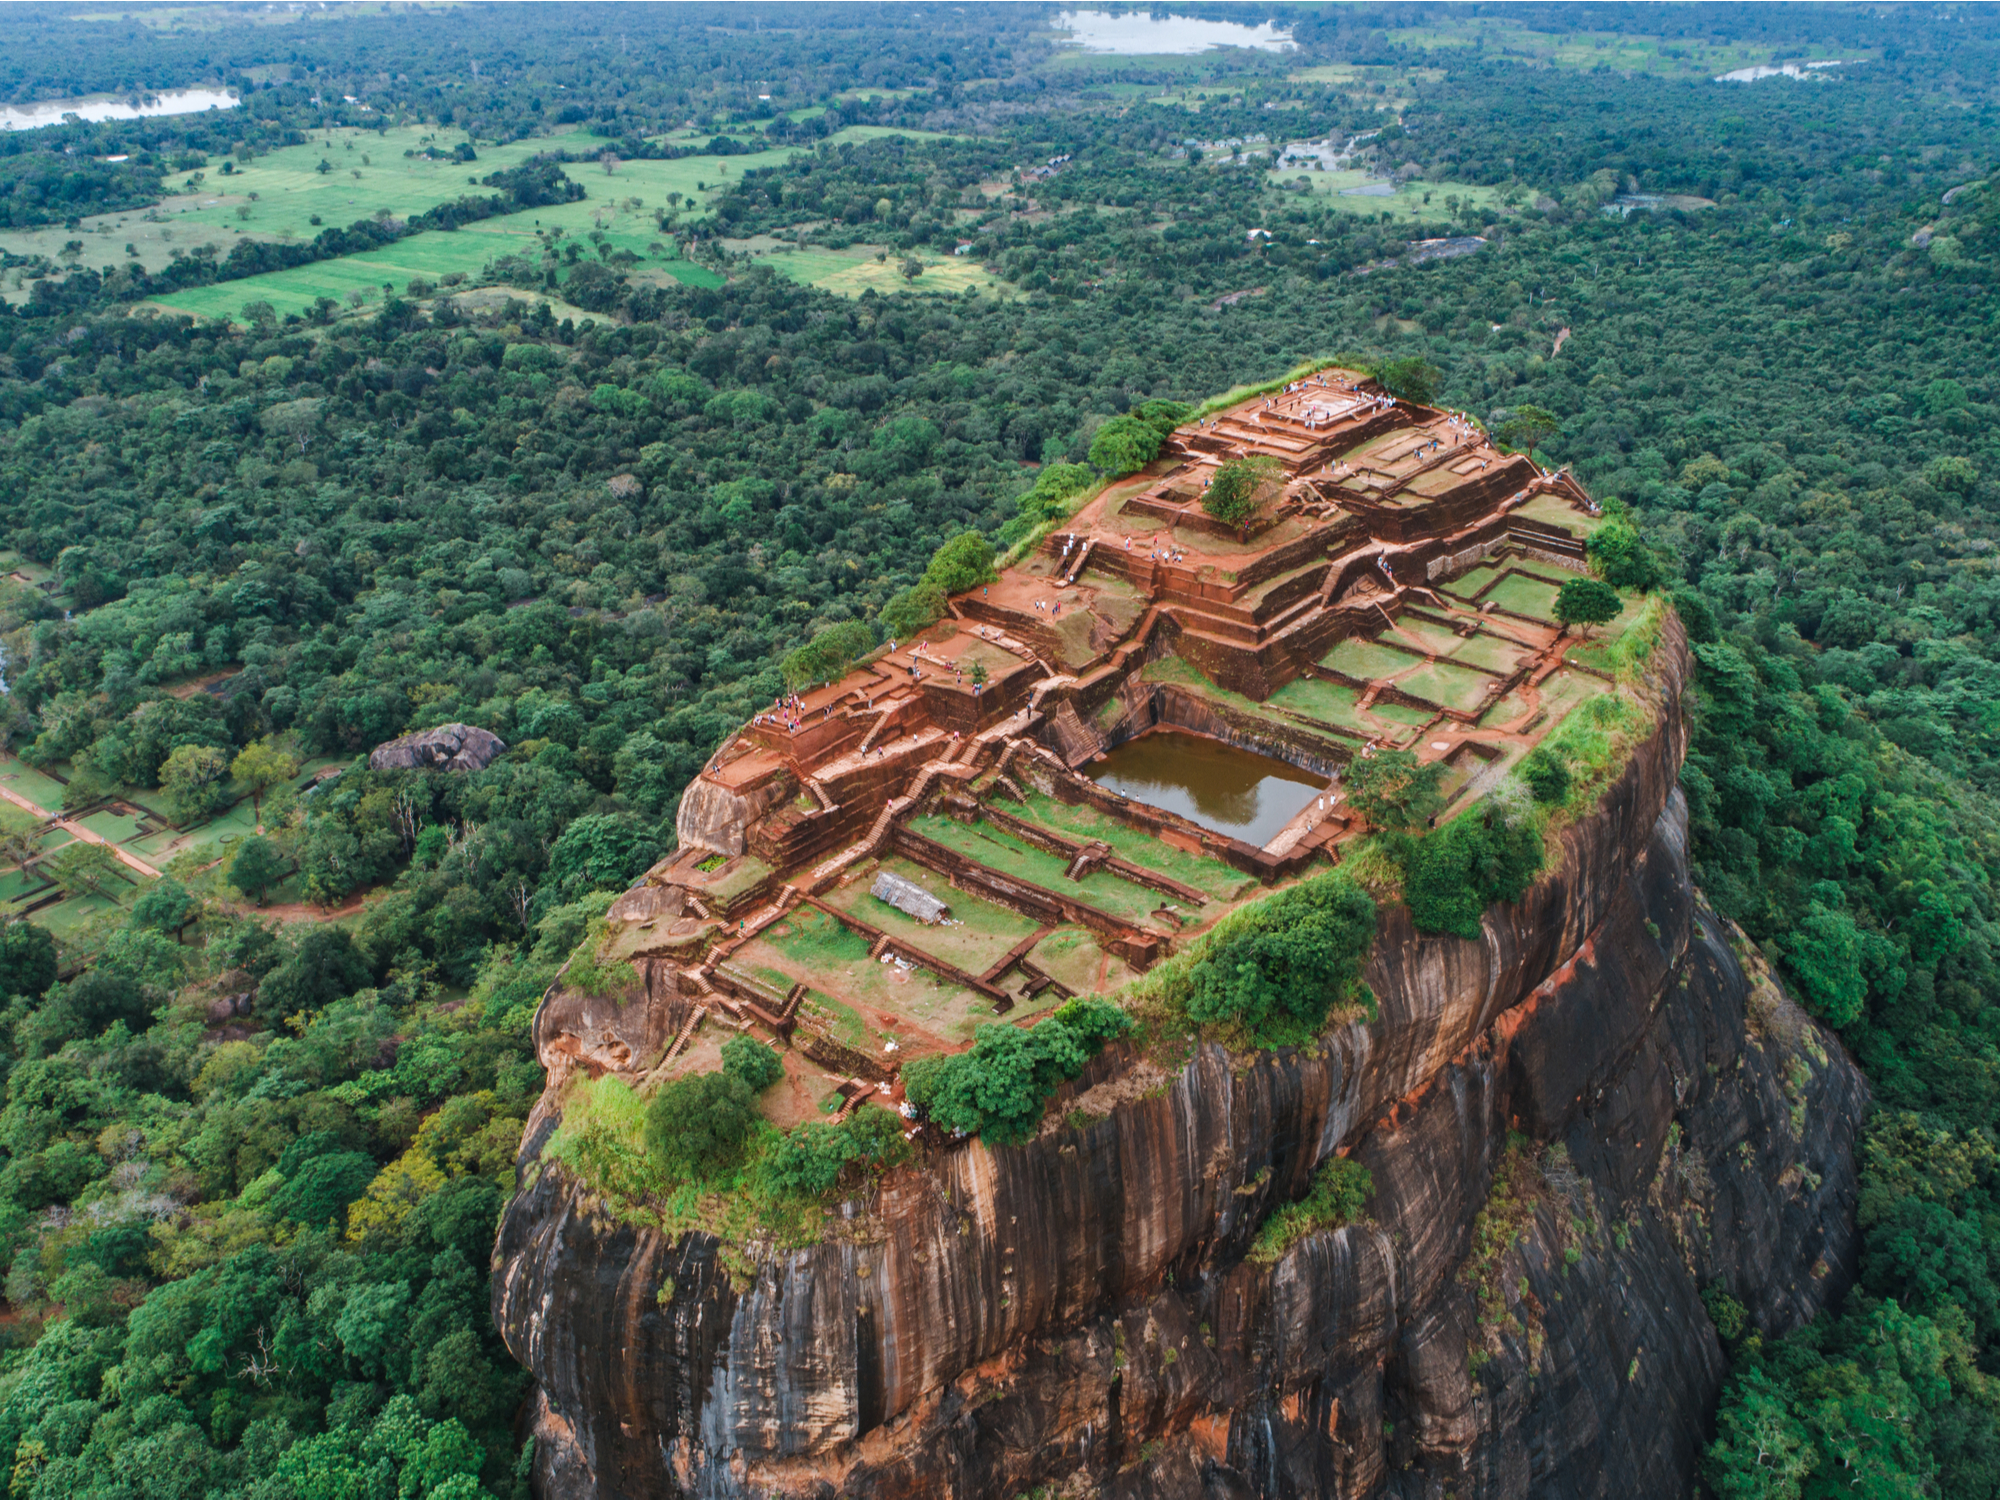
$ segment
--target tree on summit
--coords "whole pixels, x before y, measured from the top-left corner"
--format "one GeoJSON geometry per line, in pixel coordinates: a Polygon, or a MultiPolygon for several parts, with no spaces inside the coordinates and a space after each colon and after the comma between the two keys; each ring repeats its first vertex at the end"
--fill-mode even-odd
{"type": "Polygon", "coordinates": [[[1555,602],[1555,617],[1566,626],[1581,625],[1587,628],[1616,618],[1623,606],[1617,591],[1608,584],[1595,579],[1576,579],[1562,585],[1555,602]]]}

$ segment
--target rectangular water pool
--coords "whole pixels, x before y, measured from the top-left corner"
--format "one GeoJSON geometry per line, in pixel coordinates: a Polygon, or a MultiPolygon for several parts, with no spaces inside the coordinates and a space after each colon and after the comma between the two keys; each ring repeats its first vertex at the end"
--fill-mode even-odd
{"type": "Polygon", "coordinates": [[[1325,780],[1278,760],[1199,735],[1158,728],[1126,742],[1083,769],[1100,786],[1136,801],[1181,815],[1216,832],[1262,847],[1325,788],[1325,780]]]}

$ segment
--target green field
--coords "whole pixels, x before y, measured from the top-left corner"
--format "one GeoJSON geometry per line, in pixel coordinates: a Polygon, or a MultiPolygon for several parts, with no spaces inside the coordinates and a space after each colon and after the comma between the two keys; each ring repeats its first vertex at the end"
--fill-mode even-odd
{"type": "Polygon", "coordinates": [[[1527,701],[1517,690],[1506,694],[1486,711],[1480,718],[1479,727],[1488,729],[1504,727],[1516,723],[1528,709],[1527,701]]]}
{"type": "MultiPolygon", "coordinates": [[[[75,264],[102,270],[127,264],[135,258],[150,270],[159,271],[175,253],[209,245],[225,256],[237,239],[306,242],[326,227],[344,227],[382,211],[404,218],[461,196],[489,196],[495,191],[467,180],[519,165],[539,152],[574,145],[576,136],[529,139],[482,149],[472,165],[405,158],[402,152],[433,146],[446,152],[466,138],[463,131],[404,129],[385,132],[339,130],[316,134],[311,145],[284,148],[259,157],[225,178],[219,158],[203,171],[203,181],[190,189],[191,172],[167,179],[168,196],[153,208],[89,217],[74,231],[58,226],[0,233],[0,247],[17,254],[58,257],[67,241],[83,242],[75,264]],[[334,167],[324,175],[315,170],[322,157],[334,167]]],[[[17,301],[27,294],[10,280],[6,295],[17,301]]]]}
{"type": "Polygon", "coordinates": [[[1501,576],[1501,569],[1488,565],[1481,565],[1463,574],[1443,586],[1444,591],[1456,597],[1469,600],[1477,598],[1483,590],[1501,576]]]}
{"type": "Polygon", "coordinates": [[[0,756],[0,785],[51,813],[61,810],[64,786],[51,776],[11,756],[0,756]]]}
{"type": "MultiPolygon", "coordinates": [[[[346,302],[351,292],[379,302],[387,286],[401,292],[414,275],[434,282],[454,272],[472,279],[501,255],[522,254],[537,262],[556,231],[571,239],[590,239],[590,253],[626,251],[639,258],[631,274],[704,286],[723,284],[716,271],[679,259],[674,235],[654,218],[659,209],[702,218],[698,205],[745,172],[782,163],[802,148],[784,148],[740,156],[693,156],[671,161],[622,161],[608,174],[598,165],[571,164],[565,169],[590,195],[574,203],[541,207],[473,223],[454,231],[428,231],[375,251],[162,296],[152,304],[201,317],[236,318],[249,301],[268,301],[280,315],[306,311],[320,295],[346,302]]],[[[906,285],[896,256],[880,264],[867,252],[809,251],[802,276],[786,268],[784,254],[772,254],[769,262],[786,274],[854,296],[873,284],[879,292],[906,285]]],[[[1001,286],[974,264],[927,254],[927,270],[916,289],[961,292],[967,285],[1001,286]]],[[[832,144],[922,134],[856,125],[828,137],[832,144]]],[[[413,192],[436,191],[434,175],[441,167],[408,171],[401,180],[413,192]]],[[[347,223],[384,205],[358,199],[341,205],[347,223]]],[[[245,181],[273,161],[308,148],[292,148],[255,161],[241,174],[245,181]]],[[[420,202],[413,198],[400,212],[414,212],[455,195],[455,191],[420,202]]],[[[323,151],[293,175],[323,182],[311,168],[323,151]]],[[[300,215],[302,199],[284,204],[282,213],[300,215]]],[[[575,140],[566,137],[535,143],[538,150],[575,140]]],[[[385,170],[382,191],[387,195],[396,175],[385,170]]],[[[253,205],[252,225],[266,204],[253,205]]],[[[463,168],[458,183],[474,169],[463,168]]]]}
{"type": "Polygon", "coordinates": [[[1376,180],[1370,173],[1358,170],[1314,171],[1294,167],[1268,170],[1267,175],[1275,185],[1294,186],[1300,180],[1306,181],[1314,194],[1325,197],[1328,206],[1342,212],[1371,216],[1387,212],[1392,218],[1441,220],[1453,213],[1446,199],[1460,199],[1457,217],[1492,216],[1503,211],[1505,188],[1448,181],[1415,180],[1398,186],[1376,180]]]}
{"type": "Polygon", "coordinates": [[[889,857],[879,863],[880,870],[897,875],[946,901],[953,925],[930,925],[915,919],[871,894],[872,881],[858,880],[827,894],[828,903],[916,948],[972,973],[979,973],[1036,930],[1037,924],[1024,916],[980,898],[962,889],[951,889],[942,875],[900,857],[889,857]]]}
{"type": "Polygon", "coordinates": [[[1406,613],[1396,621],[1394,629],[1387,633],[1390,640],[1398,644],[1419,644],[1428,654],[1442,656],[1451,655],[1465,642],[1453,629],[1406,613]]]}
{"type": "Polygon", "coordinates": [[[1149,833],[1132,827],[1085,804],[1069,806],[1038,792],[1030,792],[1028,804],[1016,814],[1067,837],[1104,840],[1119,856],[1136,865],[1184,883],[1226,901],[1236,900],[1255,883],[1254,878],[1212,859],[1170,846],[1149,833]]]}
{"type": "Polygon", "coordinates": [[[911,820],[909,828],[990,868],[1002,870],[1047,889],[1079,893],[1086,902],[1111,915],[1132,922],[1140,922],[1162,903],[1162,895],[1101,869],[1085,875],[1079,882],[1066,878],[1068,862],[985,822],[967,825],[949,818],[927,815],[911,820]]]}
{"type": "Polygon", "coordinates": [[[1376,726],[1361,716],[1356,707],[1360,696],[1360,689],[1308,677],[1299,677],[1279,688],[1268,700],[1272,705],[1323,723],[1373,735],[1376,726]]]}
{"type": "MultiPolygon", "coordinates": [[[[1400,28],[1382,33],[1385,44],[1418,48],[1479,48],[1485,56],[1525,58],[1562,68],[1589,70],[1602,67],[1621,72],[1639,72],[1682,77],[1708,77],[1773,60],[1770,44],[1747,41],[1732,43],[1677,39],[1672,41],[1621,33],[1576,31],[1544,32],[1504,17],[1468,15],[1425,26],[1400,28]]],[[[1812,45],[1787,55],[1799,60],[1858,56],[1851,46],[1839,51],[1830,45],[1812,45]]]]}
{"type": "Polygon", "coordinates": [[[783,276],[841,295],[858,296],[871,288],[881,296],[898,290],[959,296],[969,289],[1004,297],[1013,296],[1012,286],[988,273],[973,256],[956,257],[925,250],[914,255],[924,268],[916,279],[904,276],[902,264],[912,256],[882,247],[858,245],[845,250],[808,247],[794,249],[775,246],[751,250],[752,255],[783,276]]]}

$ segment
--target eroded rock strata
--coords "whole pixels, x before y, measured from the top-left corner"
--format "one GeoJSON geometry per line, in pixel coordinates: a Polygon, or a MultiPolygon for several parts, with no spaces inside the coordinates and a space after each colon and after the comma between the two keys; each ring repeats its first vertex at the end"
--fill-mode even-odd
{"type": "MultiPolygon", "coordinates": [[[[1481,941],[1415,935],[1400,909],[1386,909],[1368,972],[1380,1017],[1331,1032],[1317,1049],[1240,1058],[1203,1046],[1172,1074],[1114,1049],[1053,1104],[1044,1134],[1021,1148],[962,1147],[890,1176],[855,1214],[852,1235],[761,1263],[753,1279],[725,1274],[716,1240],[619,1223],[558,1164],[540,1160],[580,1036],[624,1034],[617,1046],[662,1046],[688,1001],[661,985],[617,1014],[542,1016],[552,1087],[524,1142],[521,1183],[496,1247],[495,1315],[511,1348],[537,1377],[537,1468],[545,1495],[1009,1496],[1042,1484],[1115,1496],[1582,1496],[1686,1493],[1724,1365],[1698,1289],[1719,1281],[1773,1334],[1814,1315],[1852,1276],[1853,1140],[1867,1100],[1863,1080],[1839,1047],[1794,1006],[1690,883],[1680,794],[1682,645],[1671,638],[1656,659],[1657,725],[1592,815],[1564,833],[1564,860],[1517,904],[1488,911],[1481,941]],[[1337,1151],[1373,1173],[1372,1222],[1308,1236],[1272,1265],[1245,1259],[1259,1225],[1337,1151]]],[[[607,1005],[558,995],[551,1008],[607,1005]]]]}

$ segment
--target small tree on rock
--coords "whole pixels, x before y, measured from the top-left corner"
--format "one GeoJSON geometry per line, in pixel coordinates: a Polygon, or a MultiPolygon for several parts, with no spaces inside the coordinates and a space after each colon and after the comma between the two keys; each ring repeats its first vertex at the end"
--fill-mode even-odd
{"type": "Polygon", "coordinates": [[[1440,787],[1443,773],[1442,763],[1421,764],[1415,754],[1405,750],[1391,750],[1355,759],[1347,773],[1349,803],[1378,828],[1399,833],[1424,826],[1444,807],[1440,787]]]}
{"type": "Polygon", "coordinates": [[[1386,361],[1378,370],[1378,379],[1384,388],[1399,399],[1421,405],[1430,405],[1435,398],[1443,379],[1441,371],[1419,356],[1386,361]]]}
{"type": "Polygon", "coordinates": [[[1282,468],[1277,461],[1266,454],[1222,464],[1217,470],[1202,498],[1202,505],[1207,514],[1226,525],[1241,527],[1249,522],[1275,487],[1282,468]]]}
{"type": "Polygon", "coordinates": [[[1532,461],[1536,447],[1557,430],[1560,424],[1554,414],[1534,405],[1525,404],[1515,409],[1513,414],[1501,427],[1499,434],[1503,441],[1525,450],[1532,461]]]}
{"type": "Polygon", "coordinates": [[[992,582],[997,576],[993,565],[994,551],[993,544],[977,531],[967,531],[951,539],[938,548],[926,570],[924,581],[935,584],[947,595],[961,593],[978,586],[992,582]]]}
{"type": "Polygon", "coordinates": [[[1555,616],[1565,626],[1584,626],[1586,635],[1590,626],[1607,622],[1617,617],[1623,606],[1617,591],[1606,583],[1593,579],[1578,579],[1563,584],[1555,602],[1555,616]]]}

